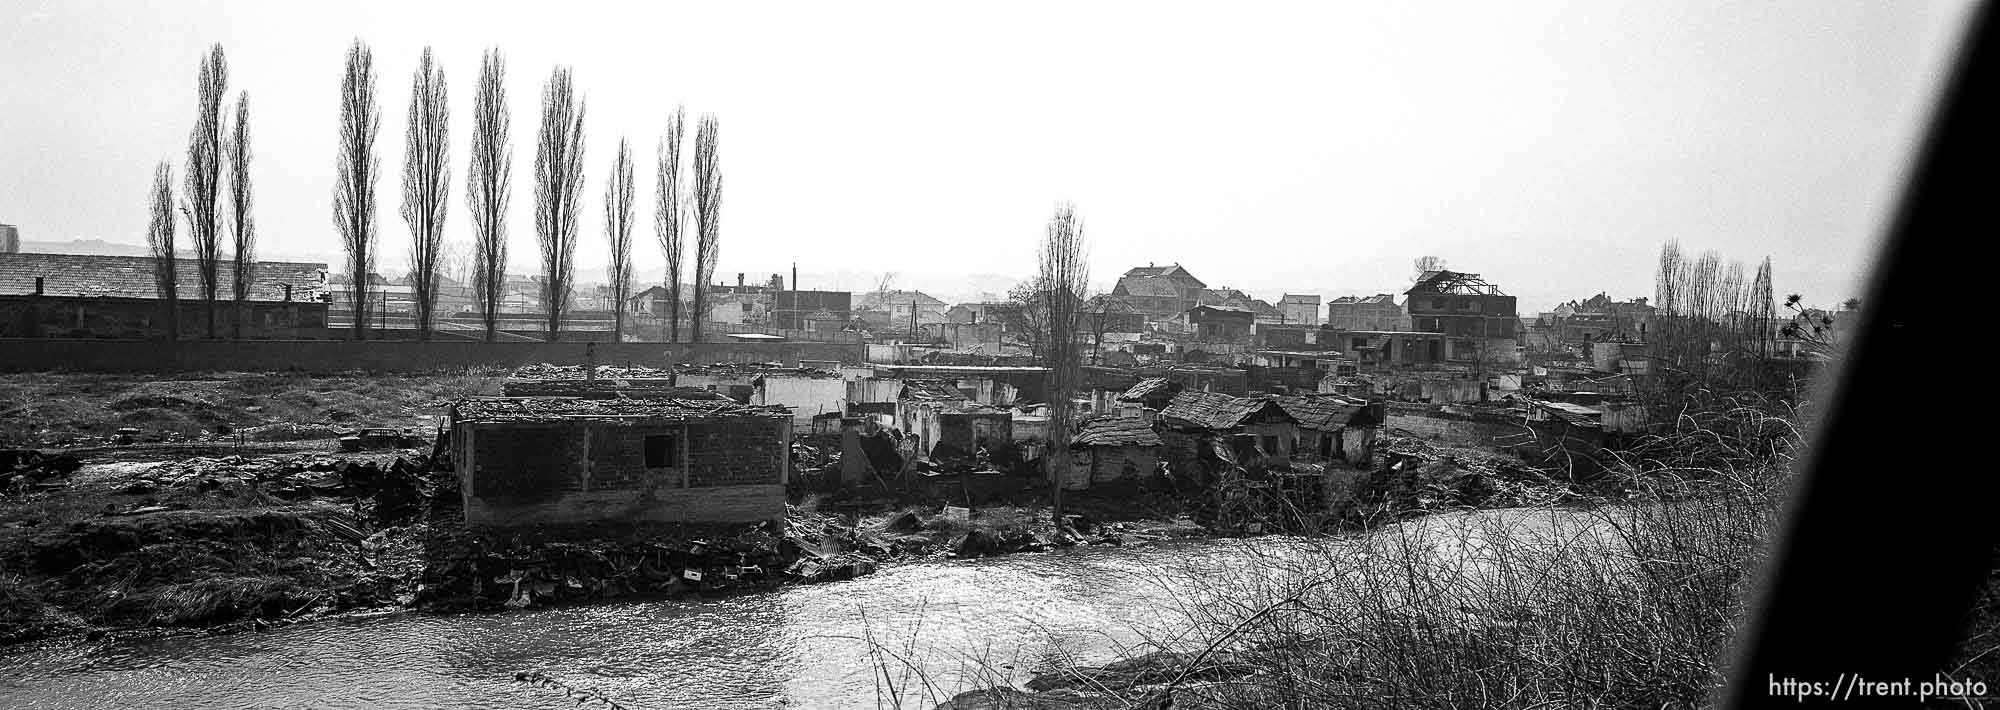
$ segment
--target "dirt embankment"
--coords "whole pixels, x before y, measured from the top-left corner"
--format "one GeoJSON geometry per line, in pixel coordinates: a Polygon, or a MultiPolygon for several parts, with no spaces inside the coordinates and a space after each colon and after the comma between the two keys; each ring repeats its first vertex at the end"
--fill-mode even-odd
{"type": "MultiPolygon", "coordinates": [[[[433,466],[425,452],[408,450],[369,455],[195,458],[160,462],[86,461],[84,467],[0,493],[0,645],[77,632],[146,629],[251,629],[369,610],[490,611],[621,598],[729,594],[788,584],[838,580],[871,573],[882,563],[946,556],[969,557],[1205,534],[1188,521],[1139,524],[1099,521],[1080,514],[1058,531],[1043,508],[994,506],[957,517],[936,506],[877,505],[840,514],[816,512],[813,500],[793,508],[783,526],[608,525],[550,530],[473,531],[464,528],[455,479],[445,466],[433,466]]],[[[1117,510],[1085,506],[1110,520],[1117,510]]]]}
{"type": "Polygon", "coordinates": [[[227,441],[285,441],[333,438],[335,429],[360,426],[415,427],[429,425],[445,404],[458,397],[499,394],[500,371],[474,370],[452,375],[346,375],[309,377],[301,374],[223,372],[200,375],[155,376],[126,374],[36,373],[0,375],[0,448],[78,446],[108,443],[120,428],[138,428],[140,441],[193,441],[207,439],[227,441]]]}

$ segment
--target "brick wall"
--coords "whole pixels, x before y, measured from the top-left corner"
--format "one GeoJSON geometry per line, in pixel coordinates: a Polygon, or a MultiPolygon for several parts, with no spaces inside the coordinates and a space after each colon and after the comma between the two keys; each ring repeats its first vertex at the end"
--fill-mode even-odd
{"type": "MultiPolygon", "coordinates": [[[[140,340],[165,336],[165,311],[162,300],[100,297],[26,296],[0,296],[0,338],[76,338],[140,340]]],[[[326,303],[301,301],[248,301],[243,308],[244,337],[259,339],[327,338],[328,308],[326,303]]],[[[180,333],[185,338],[207,337],[206,301],[183,299],[177,301],[180,333]]],[[[218,298],[215,309],[217,331],[224,337],[233,336],[238,312],[234,304],[218,298]]]]}
{"type": "Polygon", "coordinates": [[[790,422],[782,418],[733,418],[725,420],[686,422],[465,423],[455,426],[453,443],[468,525],[479,526],[582,523],[591,521],[739,523],[783,518],[790,422]],[[666,466],[647,466],[647,437],[665,437],[669,452],[666,466]]]}
{"type": "MultiPolygon", "coordinates": [[[[278,370],[323,373],[355,370],[398,373],[426,372],[481,367],[510,368],[533,363],[584,364],[587,345],[580,343],[522,343],[310,340],[220,341],[117,341],[70,339],[0,339],[0,371],[17,372],[68,370],[87,372],[188,372],[244,370],[278,370]]],[[[854,344],[784,342],[780,343],[600,343],[592,346],[597,364],[663,366],[669,363],[774,362],[795,366],[799,360],[836,360],[845,363],[861,363],[862,346],[854,344]]]]}

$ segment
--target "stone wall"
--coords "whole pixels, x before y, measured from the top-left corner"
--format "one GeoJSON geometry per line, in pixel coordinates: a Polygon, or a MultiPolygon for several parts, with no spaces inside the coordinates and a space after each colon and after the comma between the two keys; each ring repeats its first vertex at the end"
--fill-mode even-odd
{"type": "Polygon", "coordinates": [[[302,371],[314,374],[357,370],[373,372],[408,373],[460,370],[477,367],[509,368],[538,363],[578,365],[586,363],[586,347],[594,351],[597,364],[660,366],[675,363],[776,362],[795,367],[800,360],[836,360],[846,363],[860,363],[862,345],[852,344],[787,342],[775,343],[596,343],[502,343],[431,341],[259,340],[235,341],[182,340],[177,342],[70,339],[0,339],[0,371],[25,372],[57,370],[99,372],[302,371]]]}

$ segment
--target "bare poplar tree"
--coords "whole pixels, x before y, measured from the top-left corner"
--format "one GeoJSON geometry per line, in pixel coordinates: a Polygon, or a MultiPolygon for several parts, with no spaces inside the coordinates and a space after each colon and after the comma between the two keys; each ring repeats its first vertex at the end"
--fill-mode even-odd
{"type": "Polygon", "coordinates": [[[692,308],[693,321],[691,331],[693,343],[701,341],[703,320],[707,317],[706,292],[719,256],[719,215],[721,206],[722,178],[717,160],[717,119],[711,114],[706,114],[701,119],[697,130],[693,156],[692,213],[696,242],[696,253],[692,308]]]}
{"type": "Polygon", "coordinates": [[[153,257],[153,276],[164,310],[164,335],[168,341],[179,339],[178,321],[177,256],[175,240],[175,225],[171,165],[163,160],[157,164],[152,188],[149,193],[150,220],[147,235],[149,248],[153,257]]]}
{"type": "Polygon", "coordinates": [[[634,169],[628,142],[621,137],[610,178],[606,185],[605,208],[605,223],[610,249],[609,276],[614,318],[614,342],[622,342],[624,315],[624,302],[630,295],[632,287],[632,243],[631,236],[635,195],[634,184],[634,169]]]}
{"type": "Polygon", "coordinates": [[[1051,482],[1054,523],[1063,526],[1063,482],[1071,465],[1068,446],[1072,431],[1071,403],[1081,380],[1080,358],[1077,348],[1078,314],[1088,283],[1088,268],[1083,231],[1072,204],[1064,203],[1058,206],[1046,229],[1039,256],[1035,291],[1039,292],[1046,321],[1044,354],[1051,371],[1048,395],[1051,454],[1046,458],[1051,482]]]}
{"type": "Polygon", "coordinates": [[[194,242],[200,287],[204,299],[208,338],[218,337],[215,306],[219,285],[221,254],[221,217],[219,210],[224,135],[222,105],[227,83],[227,66],[222,47],[218,42],[212,45],[199,70],[197,88],[198,111],[195,124],[190,132],[182,209],[190,224],[190,235],[194,242]]]}
{"type": "Polygon", "coordinates": [[[505,216],[510,202],[512,146],[509,140],[510,119],[505,90],[505,63],[497,49],[490,49],[483,55],[475,98],[468,174],[467,201],[474,232],[472,288],[482,315],[486,342],[497,339],[499,306],[503,293],[507,260],[507,234],[505,216]]]}
{"type": "Polygon", "coordinates": [[[449,190],[448,112],[446,83],[442,70],[435,65],[431,48],[425,47],[413,79],[403,171],[403,194],[402,215],[412,233],[411,270],[416,324],[419,340],[429,340],[432,331],[438,290],[449,190]]]}
{"type": "Polygon", "coordinates": [[[353,296],[352,333],[355,340],[366,339],[369,276],[374,266],[376,201],[374,192],[379,164],[374,145],[379,132],[380,116],[375,97],[375,74],[372,64],[372,51],[357,39],[348,52],[340,93],[340,144],[337,159],[337,175],[333,201],[334,223],[342,238],[352,282],[353,296]]]}
{"type": "Polygon", "coordinates": [[[536,188],[535,222],[542,258],[544,280],[543,302],[547,312],[547,340],[556,342],[573,287],[574,255],[582,185],[584,107],[580,98],[575,95],[570,69],[558,67],[553,72],[542,95],[542,123],[538,137],[535,162],[536,188]]]}
{"type": "Polygon", "coordinates": [[[655,229],[666,263],[665,285],[668,296],[668,342],[678,342],[681,307],[681,286],[685,216],[686,209],[682,195],[681,160],[685,112],[684,108],[678,107],[669,122],[657,155],[657,171],[655,217],[655,229]]]}
{"type": "Polygon", "coordinates": [[[243,338],[245,321],[247,317],[246,306],[255,276],[255,225],[252,213],[253,202],[249,167],[252,157],[249,140],[249,100],[246,92],[239,92],[227,155],[227,178],[230,194],[232,237],[232,296],[234,303],[234,335],[239,340],[243,338]]]}

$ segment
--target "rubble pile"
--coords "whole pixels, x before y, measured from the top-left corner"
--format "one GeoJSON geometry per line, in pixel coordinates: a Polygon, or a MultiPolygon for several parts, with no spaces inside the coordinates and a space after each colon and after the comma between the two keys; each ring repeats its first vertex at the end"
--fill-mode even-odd
{"type": "Polygon", "coordinates": [[[398,457],[388,464],[310,455],[281,461],[257,460],[236,456],[217,458],[193,458],[154,466],[118,491],[127,495],[151,496],[135,508],[106,511],[115,514],[136,514],[187,507],[186,494],[210,494],[223,498],[249,498],[253,492],[287,503],[309,502],[314,499],[351,500],[378,525],[404,524],[419,516],[426,500],[439,496],[456,499],[455,477],[434,471],[428,456],[398,457]]]}
{"type": "Polygon", "coordinates": [[[828,516],[793,514],[775,532],[769,523],[742,527],[600,526],[567,530],[559,537],[531,541],[501,533],[467,531],[433,532],[426,567],[421,571],[415,603],[423,609],[439,611],[512,609],[646,595],[722,595],[766,589],[785,583],[815,583],[848,579],[873,573],[881,560],[906,552],[908,547],[838,523],[828,516]]]}
{"type": "Polygon", "coordinates": [[[67,476],[81,467],[81,462],[74,456],[58,454],[50,455],[34,449],[0,449],[0,492],[29,489],[37,486],[58,484],[46,484],[51,480],[67,476]]]}
{"type": "Polygon", "coordinates": [[[1516,458],[1477,449],[1439,447],[1414,437],[1387,437],[1378,445],[1378,457],[1382,464],[1381,475],[1376,476],[1374,493],[1384,511],[1417,513],[1444,509],[1521,507],[1553,505],[1582,500],[1588,497],[1566,482],[1560,481],[1516,458]]]}

